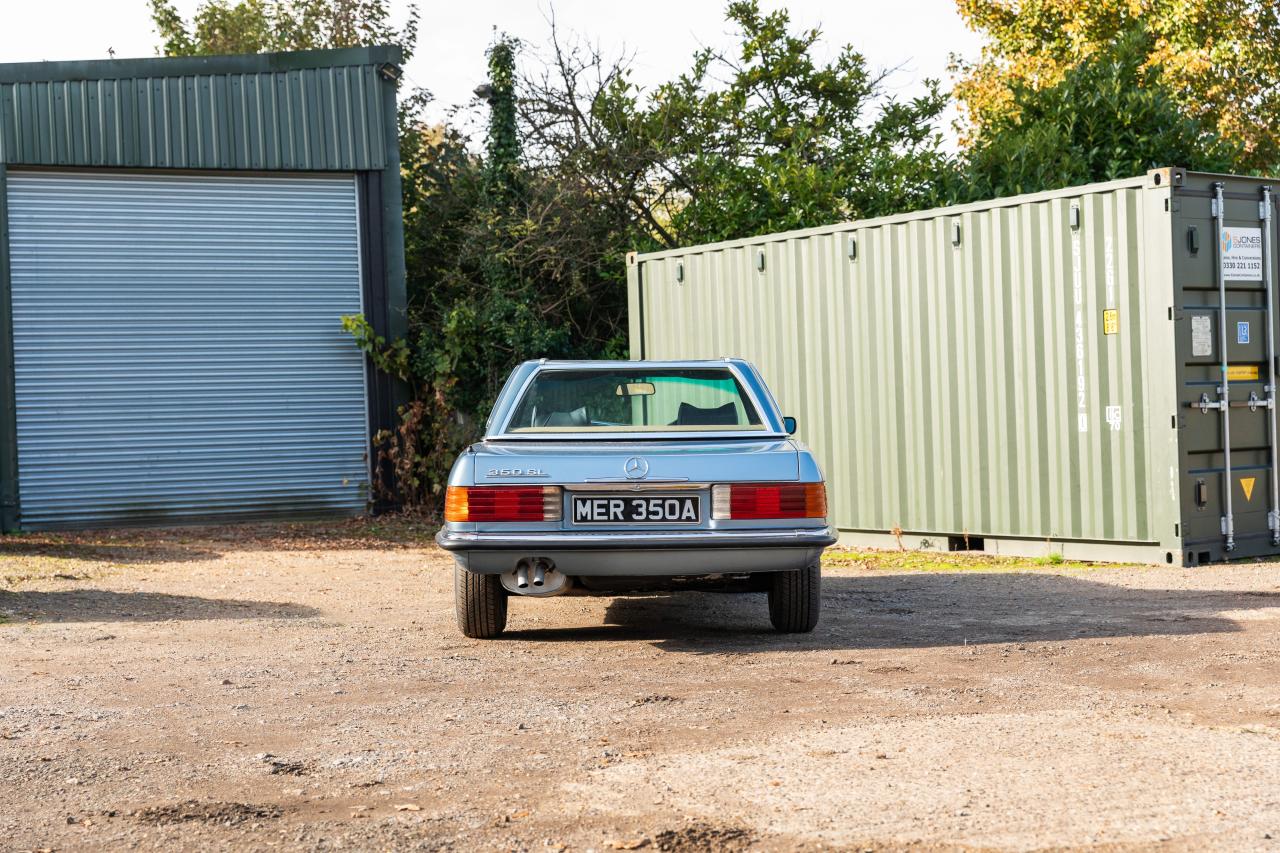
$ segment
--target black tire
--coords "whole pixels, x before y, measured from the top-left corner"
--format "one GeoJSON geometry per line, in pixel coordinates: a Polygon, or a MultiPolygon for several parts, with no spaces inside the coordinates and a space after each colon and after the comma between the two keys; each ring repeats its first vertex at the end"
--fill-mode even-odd
{"type": "Polygon", "coordinates": [[[454,593],[456,618],[459,629],[467,637],[481,639],[495,638],[504,631],[507,616],[508,594],[501,584],[499,576],[475,574],[454,565],[454,593]]]}
{"type": "Polygon", "coordinates": [[[821,605],[821,571],[820,560],[816,560],[800,571],[776,572],[771,575],[768,596],[770,619],[774,628],[781,633],[810,633],[818,624],[821,605]]]}

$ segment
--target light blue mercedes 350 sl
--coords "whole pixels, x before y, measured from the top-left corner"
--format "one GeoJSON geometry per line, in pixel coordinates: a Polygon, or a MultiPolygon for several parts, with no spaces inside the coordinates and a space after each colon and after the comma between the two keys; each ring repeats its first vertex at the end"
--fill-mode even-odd
{"type": "Polygon", "coordinates": [[[738,358],[709,361],[531,361],[518,366],[500,392],[482,440],[462,453],[452,469],[446,499],[445,523],[435,539],[455,556],[455,602],[459,628],[469,637],[490,638],[505,629],[508,595],[551,596],[573,591],[614,595],[672,589],[713,587],[768,592],[770,619],[779,632],[808,632],[817,625],[820,606],[820,555],[836,538],[828,524],[825,483],[810,450],[793,438],[795,420],[783,416],[754,366],[738,358]]]}

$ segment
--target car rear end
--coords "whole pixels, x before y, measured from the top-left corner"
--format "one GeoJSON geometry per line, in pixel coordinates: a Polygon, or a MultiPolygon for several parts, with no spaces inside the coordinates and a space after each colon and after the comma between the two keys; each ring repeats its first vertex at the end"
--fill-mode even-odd
{"type": "Polygon", "coordinates": [[[462,453],[450,477],[444,525],[436,541],[455,555],[459,571],[474,577],[488,577],[507,594],[543,596],[573,591],[650,585],[657,579],[719,578],[814,571],[823,549],[836,540],[827,522],[826,487],[811,453],[789,437],[771,396],[746,363],[720,362],[711,367],[623,363],[606,367],[605,393],[568,395],[555,386],[538,396],[537,375],[542,371],[584,371],[577,363],[564,367],[542,362],[523,380],[517,373],[502,394],[486,439],[462,453]],[[620,422],[643,407],[644,424],[620,422]]]}
{"type": "Polygon", "coordinates": [[[464,569],[481,574],[507,574],[539,565],[572,577],[660,577],[793,570],[816,558],[834,539],[826,519],[826,491],[814,463],[788,440],[732,445],[710,442],[688,442],[642,446],[601,447],[588,444],[525,448],[520,468],[494,462],[507,456],[481,444],[460,459],[447,495],[446,522],[437,542],[453,552],[464,569]],[[510,483],[512,476],[528,477],[530,472],[563,472],[554,483],[510,483]],[[627,464],[647,466],[646,480],[628,480],[627,464]]]}

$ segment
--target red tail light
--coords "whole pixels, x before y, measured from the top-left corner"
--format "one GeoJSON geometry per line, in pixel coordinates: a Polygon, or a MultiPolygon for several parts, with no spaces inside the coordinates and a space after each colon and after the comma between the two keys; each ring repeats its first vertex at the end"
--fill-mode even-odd
{"type": "Polygon", "coordinates": [[[451,522],[555,521],[562,518],[561,488],[557,486],[449,486],[446,493],[445,520],[451,522]]]}
{"type": "Polygon", "coordinates": [[[751,483],[747,484],[723,484],[714,486],[712,490],[712,518],[717,519],[768,519],[825,518],[827,513],[825,485],[821,483],[751,483]]]}

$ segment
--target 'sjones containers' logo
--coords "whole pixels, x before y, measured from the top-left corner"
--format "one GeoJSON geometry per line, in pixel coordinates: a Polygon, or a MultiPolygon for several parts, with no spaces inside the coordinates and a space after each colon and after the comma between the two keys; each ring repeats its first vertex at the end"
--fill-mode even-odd
{"type": "MultiPolygon", "coordinates": [[[[1261,235],[1246,233],[1242,234],[1238,232],[1234,233],[1230,230],[1224,228],[1222,234],[1222,254],[1228,254],[1235,248],[1240,250],[1261,249],[1261,235]]],[[[1249,229],[1255,231],[1258,229],[1249,229]]]]}

